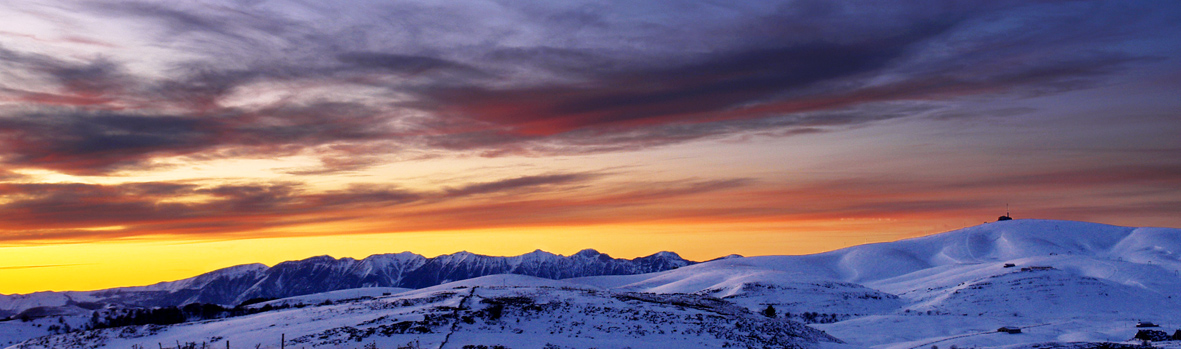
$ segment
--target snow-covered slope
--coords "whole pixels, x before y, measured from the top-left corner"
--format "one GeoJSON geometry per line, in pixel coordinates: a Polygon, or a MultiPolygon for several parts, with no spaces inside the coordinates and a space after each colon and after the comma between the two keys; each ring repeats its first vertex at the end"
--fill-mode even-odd
{"type": "Polygon", "coordinates": [[[372,345],[383,349],[403,346],[427,348],[459,348],[467,345],[504,346],[510,348],[539,348],[555,345],[560,348],[633,348],[816,347],[820,342],[837,343],[835,338],[793,321],[767,318],[710,298],[684,295],[657,295],[599,291],[559,281],[514,275],[505,277],[488,277],[438,286],[384,297],[319,306],[285,309],[239,317],[166,326],[143,326],[80,332],[33,339],[15,348],[126,348],[134,345],[152,347],[159,343],[197,343],[219,347],[228,342],[235,347],[277,347],[284,338],[286,347],[318,347],[351,348],[372,345]]]}
{"type": "Polygon", "coordinates": [[[903,304],[897,296],[872,289],[853,283],[782,271],[738,263],[706,263],[701,265],[659,273],[628,276],[575,278],[568,281],[627,291],[666,294],[696,294],[719,298],[741,305],[753,311],[760,311],[770,304],[779,311],[792,313],[817,312],[847,316],[888,313],[900,308],[903,304]]]}
{"type": "Polygon", "coordinates": [[[814,255],[731,258],[712,261],[660,273],[578,278],[570,281],[611,289],[661,293],[692,293],[719,297],[756,311],[772,304],[782,317],[788,311],[793,318],[829,324],[815,324],[849,342],[866,346],[908,348],[929,342],[965,346],[993,346],[1057,340],[1128,340],[1136,331],[1128,326],[1141,319],[1164,323],[1170,333],[1181,325],[1181,230],[1165,228],[1131,228],[1079,222],[1043,220],[1016,220],[987,224],[931,236],[886,243],[863,245],[814,255]],[[998,326],[1038,326],[1027,330],[1041,335],[979,336],[969,334],[995,333],[998,326]],[[804,319],[800,313],[820,313],[804,319]]]}
{"type": "Polygon", "coordinates": [[[359,288],[331,291],[320,293],[290,297],[251,304],[246,306],[249,308],[260,308],[265,306],[278,307],[295,307],[315,305],[326,305],[341,302],[375,298],[403,293],[413,289],[384,287],[366,287],[364,288],[359,288]]]}
{"type": "Polygon", "coordinates": [[[1181,271],[1178,253],[1181,249],[1181,230],[1166,228],[1133,228],[1081,222],[1027,219],[990,223],[935,235],[892,242],[861,245],[819,254],[796,256],[769,256],[719,260],[711,263],[751,265],[771,269],[860,283],[868,283],[941,266],[997,262],[1052,255],[1077,255],[1103,260],[1120,260],[1142,264],[1152,264],[1174,272],[1181,271]]]}

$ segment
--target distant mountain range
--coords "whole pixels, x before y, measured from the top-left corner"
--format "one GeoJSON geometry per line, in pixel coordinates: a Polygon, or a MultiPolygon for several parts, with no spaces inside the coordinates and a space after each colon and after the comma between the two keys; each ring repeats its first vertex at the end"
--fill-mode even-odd
{"type": "Polygon", "coordinates": [[[34,317],[85,313],[109,304],[142,307],[152,307],[202,303],[236,305],[250,299],[267,298],[281,298],[362,287],[386,287],[423,288],[448,282],[496,274],[515,274],[554,279],[604,275],[629,275],[664,271],[695,264],[671,252],[660,252],[649,256],[632,259],[618,259],[588,248],[570,256],[562,256],[539,250],[524,255],[509,257],[487,256],[464,252],[430,258],[409,252],[374,255],[361,260],[323,256],[280,263],[270,268],[262,264],[248,264],[221,269],[191,278],[146,286],[117,288],[96,291],[70,292],[41,292],[24,295],[0,295],[0,318],[22,314],[34,317]]]}

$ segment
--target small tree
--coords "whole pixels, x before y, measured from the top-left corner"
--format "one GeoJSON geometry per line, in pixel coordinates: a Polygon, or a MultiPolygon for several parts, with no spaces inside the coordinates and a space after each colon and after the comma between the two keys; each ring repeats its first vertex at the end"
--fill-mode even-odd
{"type": "Polygon", "coordinates": [[[762,312],[763,315],[772,318],[776,317],[776,311],[772,304],[771,306],[770,303],[762,312]]]}

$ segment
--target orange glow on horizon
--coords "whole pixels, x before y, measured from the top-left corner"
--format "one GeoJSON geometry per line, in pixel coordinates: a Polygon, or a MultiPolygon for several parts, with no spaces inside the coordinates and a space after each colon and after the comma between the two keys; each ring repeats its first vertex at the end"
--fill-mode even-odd
{"type": "Polygon", "coordinates": [[[673,251],[690,260],[703,261],[734,253],[750,256],[759,255],[816,253],[859,244],[895,240],[906,235],[909,229],[890,229],[869,235],[859,232],[867,225],[880,225],[880,222],[801,223],[794,229],[781,224],[755,223],[739,225],[697,224],[640,224],[542,228],[504,228],[455,231],[260,238],[214,241],[182,241],[163,237],[141,238],[125,241],[0,247],[0,281],[0,293],[6,294],[45,291],[88,290],[143,285],[186,278],[229,266],[253,263],[273,264],[320,255],[361,259],[368,255],[409,251],[429,257],[462,251],[495,256],[513,256],[539,249],[558,254],[570,255],[586,248],[592,248],[616,258],[634,258],[662,251],[673,251]],[[736,239],[740,231],[745,238],[736,239]]]}

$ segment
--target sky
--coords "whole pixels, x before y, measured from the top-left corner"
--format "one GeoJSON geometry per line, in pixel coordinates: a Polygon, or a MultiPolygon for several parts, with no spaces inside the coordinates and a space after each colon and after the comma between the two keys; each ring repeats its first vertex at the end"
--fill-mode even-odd
{"type": "Polygon", "coordinates": [[[1115,225],[1181,227],[1181,5],[1170,1],[580,1],[224,0],[182,1],[0,0],[0,293],[98,289],[179,279],[239,263],[274,263],[320,255],[354,258],[405,251],[431,256],[461,251],[511,256],[539,249],[568,255],[587,247],[628,259],[667,250],[697,261],[728,255],[804,254],[938,233],[996,220],[1008,207],[1015,218],[1081,220],[1115,225]]]}

